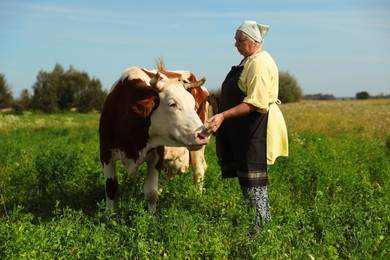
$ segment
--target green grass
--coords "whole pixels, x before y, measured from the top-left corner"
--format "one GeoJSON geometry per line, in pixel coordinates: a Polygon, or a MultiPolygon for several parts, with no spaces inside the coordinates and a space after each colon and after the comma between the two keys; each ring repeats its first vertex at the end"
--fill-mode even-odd
{"type": "MultiPolygon", "coordinates": [[[[0,116],[0,259],[258,259],[390,259],[389,229],[390,225],[390,155],[389,136],[385,135],[358,134],[352,130],[331,132],[320,129],[296,130],[288,123],[297,121],[287,112],[286,120],[290,130],[290,157],[278,159],[275,165],[270,167],[270,182],[269,187],[272,221],[266,225],[264,233],[253,237],[247,237],[250,222],[237,180],[222,180],[215,156],[214,139],[205,151],[208,165],[202,194],[194,187],[190,173],[169,181],[163,173],[159,182],[162,189],[156,212],[148,213],[142,189],[146,166],[142,166],[135,180],[129,180],[118,162],[121,184],[115,212],[107,218],[104,214],[104,182],[99,160],[97,126],[99,115],[94,114],[82,115],[77,114],[47,115],[0,116]]],[[[282,110],[295,108],[284,105],[282,110]]]]}

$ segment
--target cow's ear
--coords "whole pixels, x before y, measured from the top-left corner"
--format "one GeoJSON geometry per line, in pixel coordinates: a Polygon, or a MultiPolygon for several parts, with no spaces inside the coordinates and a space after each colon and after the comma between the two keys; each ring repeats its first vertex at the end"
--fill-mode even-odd
{"type": "Polygon", "coordinates": [[[137,103],[130,107],[129,111],[130,113],[135,114],[143,118],[149,117],[152,112],[158,105],[158,98],[156,97],[151,97],[153,98],[144,99],[140,101],[137,102],[137,103]]]}

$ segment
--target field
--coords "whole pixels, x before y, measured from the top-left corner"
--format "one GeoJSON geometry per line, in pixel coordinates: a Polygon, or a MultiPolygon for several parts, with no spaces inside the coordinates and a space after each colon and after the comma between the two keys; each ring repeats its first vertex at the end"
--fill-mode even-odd
{"type": "Polygon", "coordinates": [[[248,237],[250,222],[237,179],[222,180],[215,156],[214,138],[206,150],[207,168],[203,193],[199,192],[192,183],[192,174],[180,175],[170,182],[163,173],[159,182],[162,189],[156,212],[147,213],[142,191],[145,168],[141,168],[135,180],[129,180],[120,164],[120,194],[115,212],[107,218],[104,214],[104,182],[99,160],[98,143],[98,114],[62,114],[50,115],[26,113],[22,115],[0,115],[0,259],[260,259],[390,259],[390,100],[345,101],[304,101],[299,103],[281,105],[289,131],[290,156],[286,158],[279,158],[270,169],[269,191],[272,220],[266,225],[263,233],[248,237]]]}

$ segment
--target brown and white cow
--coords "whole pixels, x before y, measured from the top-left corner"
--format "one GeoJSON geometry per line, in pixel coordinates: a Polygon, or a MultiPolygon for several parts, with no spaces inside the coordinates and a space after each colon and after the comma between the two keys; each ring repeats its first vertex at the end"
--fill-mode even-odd
{"type": "MultiPolygon", "coordinates": [[[[178,173],[181,174],[185,173],[188,170],[190,163],[193,171],[193,176],[194,182],[200,190],[202,190],[205,171],[207,169],[207,165],[204,154],[205,150],[205,145],[201,149],[194,151],[189,151],[184,147],[165,147],[164,152],[164,157],[163,166],[167,171],[170,179],[173,179],[174,174],[178,173]]],[[[208,119],[209,107],[208,99],[209,93],[206,88],[202,87],[198,88],[194,88],[190,90],[191,95],[195,98],[195,108],[200,118],[203,123],[208,119]]],[[[182,74],[184,74],[184,71],[176,71],[182,74]]]]}
{"type": "Polygon", "coordinates": [[[201,87],[205,80],[195,81],[187,75],[183,78],[189,79],[190,83],[182,83],[183,74],[178,73],[143,69],[134,67],[125,71],[119,80],[115,83],[106,99],[101,115],[99,127],[100,147],[100,156],[105,179],[106,195],[106,210],[113,209],[114,201],[118,188],[118,183],[115,164],[117,160],[121,160],[125,167],[130,177],[134,177],[137,170],[141,163],[146,162],[148,166],[148,171],[144,186],[145,197],[148,203],[148,210],[155,209],[158,196],[158,179],[163,160],[164,146],[173,146],[186,147],[191,150],[200,149],[209,142],[210,136],[203,133],[204,127],[202,122],[194,109],[195,101],[193,97],[185,88],[201,87]]]}

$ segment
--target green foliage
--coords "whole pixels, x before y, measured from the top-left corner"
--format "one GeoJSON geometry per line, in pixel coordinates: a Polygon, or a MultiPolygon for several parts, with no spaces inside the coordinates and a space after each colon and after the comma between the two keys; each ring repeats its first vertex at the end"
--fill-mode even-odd
{"type": "Polygon", "coordinates": [[[279,99],[284,103],[297,102],[301,100],[303,96],[303,94],[302,90],[294,76],[287,72],[284,72],[280,71],[279,74],[279,99]]]}
{"type": "Polygon", "coordinates": [[[247,213],[237,179],[222,180],[215,156],[214,139],[206,149],[207,168],[203,194],[193,185],[191,173],[177,177],[171,182],[163,172],[160,179],[161,192],[156,212],[147,212],[143,192],[143,183],[147,169],[142,166],[135,179],[128,179],[123,167],[118,163],[120,190],[115,212],[108,216],[104,216],[104,196],[103,177],[99,160],[97,128],[99,116],[89,114],[57,115],[41,115],[21,116],[21,123],[13,116],[3,117],[1,122],[9,122],[12,128],[0,127],[0,167],[0,259],[34,258],[42,259],[264,259],[390,259],[389,229],[390,225],[390,168],[388,138],[375,138],[349,133],[333,134],[303,131],[290,136],[290,155],[286,158],[279,158],[274,166],[270,166],[270,182],[269,186],[272,221],[266,225],[263,233],[252,237],[246,236],[250,226],[250,217],[247,213]]]}
{"type": "Polygon", "coordinates": [[[26,109],[30,108],[31,104],[30,106],[31,101],[31,97],[28,90],[27,89],[23,89],[21,92],[20,96],[16,101],[17,106],[22,110],[26,110],[26,109]]]}
{"type": "Polygon", "coordinates": [[[102,91],[101,89],[101,85],[100,81],[96,79],[92,79],[87,85],[85,89],[80,90],[74,104],[77,108],[79,112],[84,113],[86,113],[95,110],[102,111],[104,102],[106,98],[107,94],[107,93],[102,91]]]}
{"type": "Polygon", "coordinates": [[[11,92],[9,84],[8,84],[4,75],[5,74],[0,73],[0,109],[3,108],[8,108],[12,105],[13,101],[12,92],[11,92]]]}
{"type": "Polygon", "coordinates": [[[93,79],[91,80],[86,72],[80,72],[76,70],[71,66],[66,72],[61,65],[57,64],[56,65],[52,72],[40,71],[37,77],[37,81],[33,87],[34,92],[31,103],[31,109],[40,110],[46,113],[52,113],[58,111],[68,111],[74,107],[78,107],[80,112],[89,112],[93,110],[101,110],[106,96],[106,92],[102,90],[101,82],[97,79],[93,79]]]}
{"type": "Polygon", "coordinates": [[[370,97],[370,96],[368,92],[364,91],[356,93],[356,99],[360,100],[365,99],[371,98],[370,97]]]}

